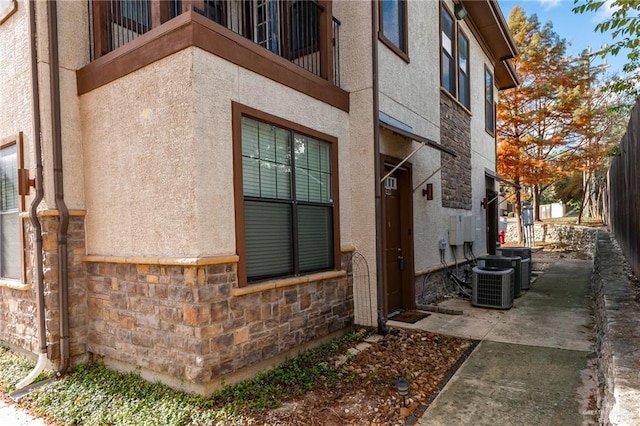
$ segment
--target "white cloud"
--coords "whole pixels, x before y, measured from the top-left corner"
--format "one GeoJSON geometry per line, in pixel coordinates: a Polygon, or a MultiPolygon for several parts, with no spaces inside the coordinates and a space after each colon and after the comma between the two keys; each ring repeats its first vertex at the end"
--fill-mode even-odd
{"type": "Polygon", "coordinates": [[[610,18],[616,8],[613,7],[614,0],[605,0],[605,4],[599,9],[596,15],[594,20],[598,22],[600,22],[610,18]]]}
{"type": "Polygon", "coordinates": [[[548,11],[560,5],[561,1],[562,0],[538,0],[538,1],[543,9],[543,10],[548,11]]]}

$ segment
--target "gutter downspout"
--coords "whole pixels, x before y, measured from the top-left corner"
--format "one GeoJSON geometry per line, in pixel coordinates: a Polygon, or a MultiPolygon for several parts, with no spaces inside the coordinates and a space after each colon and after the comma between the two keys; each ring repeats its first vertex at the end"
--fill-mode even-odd
{"type": "Polygon", "coordinates": [[[35,9],[35,0],[30,0],[28,4],[29,8],[30,41],[31,53],[31,79],[32,87],[33,131],[36,166],[35,188],[36,194],[30,206],[29,217],[31,223],[35,230],[35,249],[36,297],[37,319],[39,350],[38,360],[34,369],[24,378],[15,385],[16,389],[21,389],[32,383],[45,367],[47,360],[47,349],[45,315],[45,306],[43,276],[42,235],[42,227],[37,215],[37,209],[43,198],[43,190],[42,186],[43,174],[41,136],[41,127],[37,55],[37,43],[35,9]]]}
{"type": "Polygon", "coordinates": [[[69,220],[69,212],[64,200],[63,171],[61,120],[59,63],[58,50],[57,0],[49,0],[47,4],[49,49],[50,61],[51,108],[55,198],[55,204],[60,216],[60,222],[57,236],[58,254],[59,307],[60,311],[60,354],[61,364],[55,375],[59,377],[65,373],[69,366],[69,326],[68,303],[67,237],[69,220]]]}
{"type": "Polygon", "coordinates": [[[383,233],[382,216],[381,183],[380,185],[381,172],[380,149],[379,102],[378,61],[378,0],[371,0],[372,48],[372,97],[373,111],[374,159],[375,209],[376,235],[376,269],[377,291],[377,317],[378,333],[382,335],[388,334],[392,332],[386,325],[386,320],[384,316],[384,307],[383,296],[384,290],[383,281],[384,277],[383,270],[383,256],[382,237],[383,233]]]}

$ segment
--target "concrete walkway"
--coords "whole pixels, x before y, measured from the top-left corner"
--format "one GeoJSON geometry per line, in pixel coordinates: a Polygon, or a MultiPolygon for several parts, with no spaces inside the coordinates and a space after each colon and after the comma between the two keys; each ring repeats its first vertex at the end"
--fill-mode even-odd
{"type": "Polygon", "coordinates": [[[0,399],[0,425],[5,426],[46,426],[46,423],[43,419],[32,416],[25,411],[13,404],[10,404],[0,399]]]}
{"type": "Polygon", "coordinates": [[[471,307],[470,302],[454,299],[443,302],[440,306],[463,310],[463,315],[434,314],[414,324],[388,322],[391,326],[417,328],[439,333],[482,340],[478,346],[418,421],[418,425],[564,425],[595,425],[586,406],[590,389],[595,384],[589,380],[589,361],[593,352],[594,337],[592,320],[589,309],[590,303],[589,279],[593,266],[591,261],[558,261],[534,282],[531,288],[515,301],[514,307],[507,311],[471,307]]]}

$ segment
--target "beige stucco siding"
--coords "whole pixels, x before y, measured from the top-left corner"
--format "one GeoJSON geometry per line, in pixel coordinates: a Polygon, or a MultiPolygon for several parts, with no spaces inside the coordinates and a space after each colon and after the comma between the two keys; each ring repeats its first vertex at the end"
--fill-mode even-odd
{"type": "MultiPolygon", "coordinates": [[[[213,249],[221,253],[235,253],[235,243],[232,154],[231,105],[233,101],[338,138],[339,170],[349,170],[348,115],[344,112],[210,54],[196,48],[194,54],[195,104],[195,135],[200,173],[197,194],[197,221],[202,226],[200,235],[203,254],[213,249]],[[208,231],[213,215],[220,226],[215,232],[208,231]]],[[[342,233],[341,240],[349,242],[349,198],[342,199],[342,194],[348,194],[349,182],[348,176],[340,173],[340,221],[342,233]]]]}
{"type": "Polygon", "coordinates": [[[354,271],[354,314],[356,324],[376,325],[377,288],[375,191],[373,107],[373,84],[371,22],[371,4],[355,1],[338,1],[333,3],[333,15],[343,23],[340,29],[340,51],[341,87],[350,92],[348,163],[343,168],[341,160],[342,176],[347,176],[349,184],[341,194],[341,202],[342,218],[347,217],[346,221],[341,222],[342,230],[348,225],[349,239],[342,239],[342,244],[352,246],[366,261],[368,269],[359,261],[355,267],[359,269],[354,271]]]}
{"type": "MultiPolygon", "coordinates": [[[[0,111],[0,139],[12,137],[23,131],[25,142],[31,141],[32,129],[31,89],[30,80],[30,51],[28,31],[28,15],[23,3],[20,3],[17,11],[4,23],[0,27],[0,111]]],[[[27,151],[24,158],[31,158],[27,151]]]]}
{"type": "Polygon", "coordinates": [[[379,107],[381,111],[411,126],[414,132],[434,140],[439,140],[439,130],[440,112],[438,99],[440,95],[439,56],[439,26],[433,24],[438,22],[439,16],[438,2],[408,2],[408,52],[411,63],[407,63],[381,42],[378,42],[379,62],[379,84],[380,96],[379,107]]]}
{"type": "MultiPolygon", "coordinates": [[[[439,30],[439,2],[408,2],[409,54],[410,61],[408,64],[381,42],[378,42],[380,71],[379,76],[380,97],[379,110],[411,127],[413,132],[436,142],[440,142],[440,82],[439,65],[440,61],[439,30]]],[[[423,197],[421,188],[413,192],[413,210],[414,262],[415,270],[419,271],[438,265],[440,261],[437,241],[447,238],[449,215],[454,214],[455,210],[442,207],[442,201],[440,173],[436,173],[428,182],[433,184],[434,192],[434,200],[427,200],[423,197]]],[[[424,147],[409,160],[413,167],[412,179],[414,188],[441,166],[441,155],[449,156],[429,147],[424,147]]],[[[381,131],[381,152],[396,158],[402,159],[418,148],[419,144],[385,131],[381,131]]]]}
{"type": "Polygon", "coordinates": [[[197,254],[197,231],[194,217],[196,172],[193,127],[192,51],[185,50],[171,56],[82,96],[81,101],[85,163],[85,192],[87,196],[87,251],[91,254],[144,256],[148,255],[183,256],[197,254]]]}
{"type": "MultiPolygon", "coordinates": [[[[408,2],[409,52],[410,63],[404,61],[382,43],[378,41],[379,59],[380,110],[385,113],[411,127],[415,133],[439,142],[441,121],[440,116],[440,6],[440,2],[408,2]]],[[[455,209],[442,207],[441,176],[438,172],[428,180],[434,187],[434,199],[430,201],[423,197],[421,188],[415,191],[413,201],[415,270],[419,272],[440,265],[438,242],[442,239],[448,240],[449,219],[451,215],[473,216],[476,220],[474,250],[483,254],[486,249],[486,210],[480,205],[485,195],[485,168],[495,170],[495,145],[493,137],[486,132],[484,126],[484,64],[493,64],[465,21],[457,21],[460,28],[469,39],[470,61],[471,180],[472,184],[471,210],[455,209]]],[[[413,188],[441,166],[441,155],[445,162],[450,157],[426,146],[410,159],[413,167],[413,188]]],[[[384,130],[381,134],[381,153],[402,159],[418,148],[418,144],[384,130]]],[[[446,254],[447,261],[453,261],[452,251],[448,248],[446,254]]],[[[459,260],[464,254],[460,247],[456,255],[459,260]]],[[[453,3],[447,2],[450,7],[453,11],[453,3]]]]}
{"type": "MultiPolygon", "coordinates": [[[[148,256],[210,256],[236,253],[235,236],[235,208],[233,195],[232,100],[338,138],[340,169],[348,170],[348,114],[196,48],[184,50],[82,96],[86,171],[87,215],[87,249],[90,254],[148,256]]],[[[349,241],[349,202],[341,200],[341,226],[344,241],[349,241]]],[[[340,176],[341,193],[348,193],[349,178],[340,176]]]]}

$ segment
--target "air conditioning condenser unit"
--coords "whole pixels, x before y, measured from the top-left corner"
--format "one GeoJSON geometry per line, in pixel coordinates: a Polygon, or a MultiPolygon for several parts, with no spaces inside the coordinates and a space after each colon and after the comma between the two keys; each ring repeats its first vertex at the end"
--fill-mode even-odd
{"type": "Polygon", "coordinates": [[[472,293],[471,304],[474,306],[501,309],[509,309],[513,306],[514,294],[514,269],[487,268],[473,267],[473,274],[472,293]]]}

